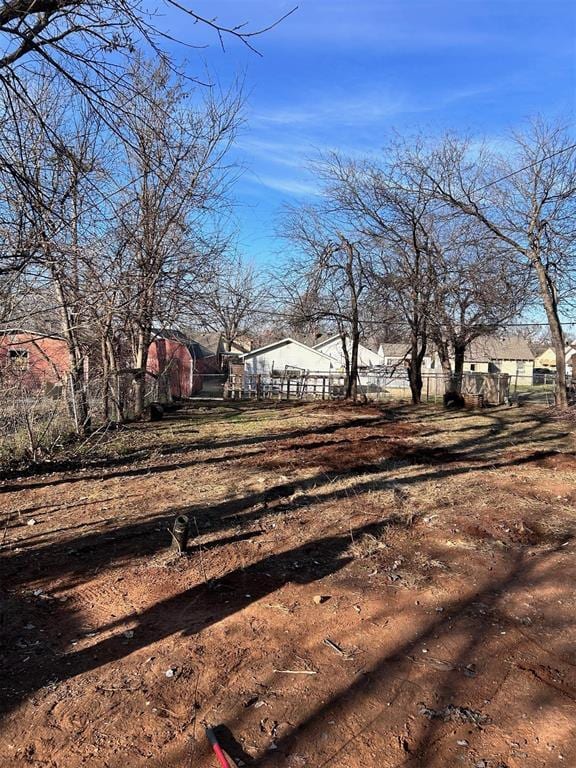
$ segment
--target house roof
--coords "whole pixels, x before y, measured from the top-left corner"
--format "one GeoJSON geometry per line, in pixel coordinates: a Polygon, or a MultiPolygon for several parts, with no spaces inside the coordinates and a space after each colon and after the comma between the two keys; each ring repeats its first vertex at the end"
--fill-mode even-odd
{"type": "Polygon", "coordinates": [[[212,354],[215,355],[220,351],[220,346],[222,338],[222,332],[212,332],[200,334],[191,332],[188,336],[193,339],[212,354]]]}
{"type": "MultiPolygon", "coordinates": [[[[337,340],[341,342],[342,336],[339,334],[332,334],[334,335],[328,336],[317,343],[313,347],[314,349],[319,350],[323,347],[337,340]]],[[[374,354],[378,354],[364,344],[360,343],[360,347],[374,354]]]]}
{"type": "Polygon", "coordinates": [[[287,337],[280,340],[264,346],[246,353],[242,356],[244,359],[252,357],[263,352],[271,350],[278,347],[283,346],[289,343],[293,344],[306,350],[311,351],[325,358],[331,362],[333,362],[333,360],[330,356],[315,348],[309,346],[290,337],[287,337]]]}
{"type": "Polygon", "coordinates": [[[322,346],[333,341],[337,339],[341,339],[341,334],[337,333],[338,334],[326,334],[322,333],[316,335],[316,341],[313,346],[313,348],[318,348],[316,347],[322,346]]]}
{"type": "Polygon", "coordinates": [[[58,334],[52,333],[35,331],[21,328],[7,328],[5,329],[0,329],[0,336],[7,336],[13,334],[21,334],[33,337],[30,341],[41,340],[45,338],[56,339],[65,341],[64,337],[58,334]]]}
{"type": "Polygon", "coordinates": [[[466,351],[465,356],[465,361],[483,362],[487,362],[495,360],[534,360],[534,353],[527,339],[518,335],[513,335],[500,338],[496,336],[489,336],[478,338],[471,342],[466,351]]]}
{"type": "MultiPolygon", "coordinates": [[[[206,356],[215,356],[223,352],[225,346],[223,333],[218,331],[203,333],[199,333],[192,330],[187,330],[186,333],[188,337],[202,346],[206,352],[206,356]]],[[[250,350],[250,340],[245,336],[238,336],[232,343],[234,353],[239,349],[242,353],[250,350]]]]}
{"type": "Polygon", "coordinates": [[[552,349],[551,345],[543,343],[542,344],[534,343],[530,345],[535,358],[552,349]]]}
{"type": "MultiPolygon", "coordinates": [[[[546,352],[549,351],[555,352],[553,344],[531,344],[531,348],[535,355],[537,356],[546,352]]],[[[576,342],[573,341],[571,342],[566,341],[565,346],[565,352],[567,353],[572,350],[576,350],[576,342]]]]}
{"type": "Polygon", "coordinates": [[[410,352],[410,346],[406,343],[384,343],[380,345],[384,357],[392,357],[403,358],[408,356],[410,352]]]}
{"type": "MultiPolygon", "coordinates": [[[[488,336],[476,339],[466,348],[465,357],[466,362],[487,362],[495,360],[533,360],[535,356],[530,344],[524,337],[517,335],[504,337],[488,336]]],[[[384,357],[401,358],[408,357],[411,349],[407,343],[383,343],[381,349],[384,357]]]]}
{"type": "Polygon", "coordinates": [[[153,335],[153,340],[156,338],[164,338],[176,341],[186,347],[193,359],[200,359],[212,356],[212,352],[194,339],[192,339],[182,332],[177,329],[154,328],[152,331],[153,335]]]}

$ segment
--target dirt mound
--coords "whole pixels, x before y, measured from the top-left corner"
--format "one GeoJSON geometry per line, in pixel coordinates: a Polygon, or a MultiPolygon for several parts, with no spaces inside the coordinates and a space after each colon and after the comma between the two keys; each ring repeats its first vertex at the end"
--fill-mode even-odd
{"type": "Polygon", "coordinates": [[[559,452],[557,453],[553,453],[535,461],[536,465],[547,469],[562,470],[576,470],[576,454],[570,453],[559,452]]]}

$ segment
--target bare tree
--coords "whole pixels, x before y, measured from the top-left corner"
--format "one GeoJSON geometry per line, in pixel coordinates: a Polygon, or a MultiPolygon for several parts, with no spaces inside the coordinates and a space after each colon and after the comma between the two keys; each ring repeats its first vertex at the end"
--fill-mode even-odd
{"type": "Polygon", "coordinates": [[[442,368],[445,373],[450,391],[460,392],[466,351],[475,339],[497,332],[521,312],[530,297],[529,282],[524,274],[516,269],[510,258],[510,249],[480,229],[477,224],[460,215],[452,214],[437,223],[431,245],[431,256],[429,263],[431,288],[428,322],[429,335],[437,350],[442,368]]]}
{"type": "Polygon", "coordinates": [[[394,306],[397,318],[409,331],[408,375],[413,403],[420,403],[422,387],[422,365],[428,346],[428,320],[432,286],[429,265],[434,221],[429,212],[430,196],[421,184],[416,184],[405,176],[397,147],[391,147],[386,151],[387,163],[379,166],[372,162],[344,159],[334,153],[322,159],[320,166],[320,172],[325,181],[330,199],[356,230],[364,241],[369,244],[370,262],[369,277],[372,290],[384,307],[394,306]]]}
{"type": "MultiPolygon", "coordinates": [[[[26,257],[19,270],[26,270],[27,286],[45,292],[48,287],[52,295],[53,308],[59,319],[59,331],[67,341],[70,361],[70,403],[77,431],[82,432],[88,428],[90,423],[85,376],[86,352],[82,337],[84,317],[82,302],[83,289],[79,258],[79,253],[87,235],[85,212],[94,203],[96,164],[94,150],[98,130],[90,114],[80,109],[70,109],[70,94],[59,87],[43,91],[43,110],[54,126],[53,139],[58,135],[59,143],[47,139],[41,121],[33,120],[23,106],[16,114],[20,119],[6,123],[0,141],[5,156],[10,157],[10,167],[0,169],[0,198],[5,220],[12,219],[19,238],[26,243],[26,257]],[[19,183],[19,178],[27,179],[24,186],[19,183]]],[[[10,253],[5,256],[10,271],[12,257],[10,253]]]]}
{"type": "Polygon", "coordinates": [[[418,153],[421,145],[397,141],[387,147],[381,162],[343,159],[335,153],[323,158],[319,169],[327,185],[330,198],[366,241],[372,244],[370,278],[373,294],[377,294],[384,309],[390,303],[395,310],[395,324],[405,328],[409,337],[407,367],[413,403],[420,402],[422,386],[422,363],[431,343],[436,346],[451,389],[460,389],[465,350],[473,339],[494,331],[519,312],[526,296],[527,282],[510,263],[510,248],[459,211],[439,205],[422,168],[409,161],[413,153],[418,153]],[[454,355],[454,372],[450,362],[454,355]]]}
{"type": "Polygon", "coordinates": [[[203,268],[209,261],[212,233],[206,225],[214,202],[222,203],[229,170],[224,157],[237,127],[241,98],[237,91],[218,96],[206,93],[192,107],[189,94],[164,65],[152,68],[141,61],[131,74],[132,84],[121,98],[130,102],[116,131],[109,131],[93,113],[81,109],[66,89],[47,90],[42,108],[49,114],[53,133],[48,139],[42,125],[21,106],[22,119],[5,123],[0,145],[11,166],[0,170],[0,214],[15,243],[24,243],[27,255],[16,272],[12,248],[8,248],[0,261],[13,276],[22,273],[29,286],[51,292],[53,312],[59,316],[59,331],[69,343],[73,413],[80,431],[90,424],[85,369],[89,354],[93,379],[96,371],[102,373],[105,415],[123,419],[128,410],[122,384],[128,376],[133,379],[134,413],[139,417],[144,411],[147,359],[154,323],[165,324],[177,315],[192,285],[205,278],[203,268]]]}
{"type": "Polygon", "coordinates": [[[346,222],[327,212],[330,205],[327,199],[327,206],[289,209],[284,220],[283,234],[298,246],[300,255],[293,258],[286,271],[288,278],[281,281],[293,308],[294,319],[303,322],[327,323],[336,329],[341,338],[346,370],[345,398],[357,399],[358,390],[358,351],[362,329],[361,322],[361,307],[368,288],[365,259],[365,246],[353,231],[345,229],[346,222]]]}
{"type": "MultiPolygon", "coordinates": [[[[31,121],[42,129],[45,139],[56,151],[60,151],[62,138],[51,114],[43,108],[42,94],[47,80],[57,89],[66,88],[76,101],[90,108],[111,131],[116,131],[121,123],[130,121],[132,108],[148,109],[143,104],[145,97],[130,73],[144,51],[168,69],[178,72],[176,52],[181,47],[188,49],[205,48],[214,38],[223,48],[226,40],[234,40],[256,52],[257,39],[279,23],[295,9],[259,28],[243,21],[221,21],[216,15],[204,16],[194,8],[175,0],[162,0],[159,6],[153,7],[141,1],[112,0],[10,0],[0,6],[0,95],[4,109],[2,121],[13,123],[15,131],[19,120],[31,121]],[[179,36],[173,36],[170,31],[169,14],[178,19],[179,36]]],[[[10,251],[10,259],[4,259],[0,274],[22,270],[34,255],[26,238],[17,238],[12,230],[10,242],[3,248],[10,251]]],[[[27,177],[25,170],[12,164],[11,153],[0,151],[0,166],[4,174],[12,172],[16,184],[25,195],[29,185],[34,189],[35,180],[27,177]]],[[[207,74],[204,82],[187,74],[186,81],[214,87],[207,74]]]]}
{"type": "Polygon", "coordinates": [[[167,66],[172,61],[167,47],[176,43],[191,49],[205,47],[203,39],[196,45],[184,31],[179,38],[172,35],[165,17],[167,10],[179,16],[180,28],[194,29],[195,41],[199,38],[198,31],[203,28],[213,33],[223,49],[226,38],[237,40],[258,54],[255,46],[257,38],[277,25],[293,12],[295,8],[261,28],[252,27],[245,21],[225,23],[214,16],[205,16],[177,0],[163,0],[155,10],[140,1],[114,0],[11,0],[0,7],[0,84],[9,103],[23,103],[33,110],[35,106],[33,97],[23,86],[23,78],[28,81],[31,75],[48,70],[52,76],[63,80],[105,117],[111,108],[118,108],[116,96],[127,87],[122,77],[130,69],[139,49],[146,50],[167,66]]]}
{"type": "Polygon", "coordinates": [[[237,91],[225,94],[218,100],[214,94],[204,95],[201,105],[195,108],[187,105],[182,82],[171,77],[170,69],[161,64],[154,69],[140,61],[131,73],[132,89],[138,96],[130,98],[130,118],[118,127],[124,137],[123,150],[124,166],[129,180],[114,199],[117,236],[128,260],[123,282],[124,301],[131,338],[134,385],[134,415],[139,418],[144,412],[147,360],[154,322],[176,314],[179,292],[184,293],[196,270],[205,239],[201,234],[211,206],[221,201],[228,169],[225,163],[225,155],[236,133],[242,99],[237,91]]]}
{"type": "MultiPolygon", "coordinates": [[[[95,55],[117,52],[132,54],[137,42],[145,42],[157,53],[164,53],[160,47],[162,41],[177,42],[163,26],[162,12],[145,7],[142,2],[129,3],[124,0],[109,0],[105,3],[89,0],[10,0],[0,10],[0,38],[4,43],[4,53],[0,60],[0,69],[8,69],[25,57],[32,55],[50,63],[69,78],[74,79],[79,66],[94,70],[98,61],[95,55]]],[[[214,16],[210,17],[203,15],[175,0],[163,0],[162,5],[166,8],[173,8],[193,25],[203,26],[214,32],[222,48],[226,37],[236,39],[254,51],[254,40],[277,25],[295,11],[296,7],[262,28],[250,27],[247,22],[225,23],[214,16]]],[[[195,46],[181,38],[182,45],[195,46]]]]}
{"type": "Polygon", "coordinates": [[[238,255],[230,256],[224,254],[214,265],[215,274],[191,305],[194,321],[198,322],[206,328],[223,334],[226,351],[230,352],[233,344],[240,336],[249,332],[252,325],[266,316],[266,309],[268,302],[268,290],[260,277],[256,266],[238,255]]]}
{"type": "Polygon", "coordinates": [[[576,207],[576,146],[567,132],[561,128],[547,125],[537,120],[524,133],[513,134],[510,150],[506,154],[485,148],[475,153],[469,142],[449,136],[433,151],[415,151],[412,166],[427,179],[430,191],[437,199],[479,222],[489,238],[497,238],[508,250],[508,257],[516,260],[518,268],[534,276],[542,306],[545,311],[556,355],[557,365],[556,403],[560,408],[567,405],[565,362],[565,342],[561,319],[561,312],[566,290],[572,287],[575,261],[574,230],[576,207]]]}

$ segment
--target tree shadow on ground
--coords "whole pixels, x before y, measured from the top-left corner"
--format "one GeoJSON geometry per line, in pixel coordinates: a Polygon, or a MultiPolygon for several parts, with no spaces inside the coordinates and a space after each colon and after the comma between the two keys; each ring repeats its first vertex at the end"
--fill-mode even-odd
{"type": "MultiPolygon", "coordinates": [[[[90,437],[95,444],[91,446],[89,440],[84,439],[85,451],[74,454],[77,447],[72,449],[72,455],[67,455],[66,451],[44,461],[9,463],[0,469],[0,482],[18,478],[39,477],[47,473],[64,472],[73,472],[86,469],[111,468],[125,465],[130,462],[144,460],[158,452],[159,448],[166,454],[185,452],[197,447],[205,441],[168,444],[158,446],[157,431],[165,427],[178,426],[178,436],[185,434],[198,434],[198,426],[218,422],[224,422],[241,418],[243,424],[254,420],[244,416],[254,410],[265,415],[274,409],[260,403],[256,409],[252,403],[233,403],[229,401],[225,404],[213,404],[207,408],[182,404],[176,407],[160,422],[141,422],[129,423],[116,427],[103,427],[90,437]],[[114,455],[114,441],[119,437],[129,438],[133,432],[137,434],[140,445],[138,449],[114,455]],[[150,441],[147,445],[144,439],[149,436],[150,441]]],[[[0,485],[0,492],[10,490],[10,486],[0,485]]],[[[294,403],[287,403],[288,407],[294,410],[294,403]]]]}
{"type": "MultiPolygon", "coordinates": [[[[104,636],[85,649],[72,651],[67,642],[81,630],[77,617],[66,610],[66,604],[42,595],[27,595],[24,600],[9,592],[2,614],[2,631],[11,639],[25,638],[20,646],[5,641],[2,664],[8,672],[27,654],[33,661],[15,684],[9,682],[4,699],[7,712],[29,694],[54,679],[64,680],[95,669],[175,633],[193,634],[244,608],[290,581],[306,584],[334,573],[349,563],[350,533],[317,540],[234,571],[213,582],[197,584],[172,598],[160,601],[138,615],[134,638],[128,641],[123,632],[126,615],[97,628],[104,636]],[[39,647],[27,641],[26,624],[42,625],[43,617],[50,626],[59,625],[56,637],[47,635],[39,647]],[[225,593],[227,604],[219,599],[225,593]]],[[[279,483],[268,489],[207,507],[190,505],[134,523],[124,524],[111,531],[96,531],[64,541],[45,544],[31,556],[29,551],[5,553],[3,588],[22,587],[38,578],[61,579],[72,574],[80,580],[127,557],[150,555],[167,545],[166,526],[176,513],[186,512],[196,516],[203,534],[223,532],[238,525],[257,525],[266,515],[288,510],[294,511],[315,501],[336,501],[373,488],[375,483],[382,487],[393,487],[396,478],[377,478],[397,460],[392,455],[391,464],[359,462],[345,471],[322,472],[304,480],[279,483]],[[364,476],[344,489],[331,489],[332,480],[355,475],[364,476]],[[289,499],[298,490],[315,492],[308,499],[305,494],[289,499]]],[[[354,697],[373,694],[382,685],[391,664],[406,664],[405,656],[413,653],[417,644],[466,618],[466,613],[481,597],[497,607],[497,593],[519,584],[538,586],[537,578],[530,580],[538,561],[520,553],[503,579],[489,578],[478,594],[468,594],[450,604],[443,615],[435,618],[427,629],[404,644],[344,693],[309,717],[298,733],[305,733],[330,707],[353,706],[354,697]]],[[[452,463],[445,467],[446,453],[417,451],[406,457],[407,463],[422,466],[422,471],[401,480],[402,486],[415,487],[420,483],[469,473],[472,464],[457,452],[478,444],[487,452],[507,447],[500,430],[475,442],[465,436],[450,446],[452,463]]],[[[427,765],[424,761],[438,723],[424,720],[408,740],[407,765],[427,765]]],[[[531,462],[534,457],[556,453],[537,451],[515,458],[473,462],[474,470],[508,468],[531,462]]],[[[515,433],[516,448],[533,441],[533,421],[515,433]]],[[[380,522],[351,530],[355,537],[378,530],[380,522]]],[[[476,642],[480,648],[486,628],[481,621],[474,623],[476,642]]],[[[238,538],[234,535],[203,544],[204,548],[221,546],[238,538]]],[[[297,736],[286,738],[281,747],[287,755],[297,736]]],[[[450,690],[441,680],[436,690],[446,699],[450,690]]],[[[331,432],[350,427],[350,421],[328,426],[331,432]]],[[[477,645],[471,644],[461,653],[463,663],[477,645]]],[[[380,421],[361,419],[362,426],[380,427],[380,421]]],[[[299,430],[305,435],[323,434],[322,429],[299,430]]],[[[258,531],[242,533],[238,536],[258,536],[258,531]]],[[[401,695],[400,677],[397,688],[391,693],[401,695]]],[[[294,440],[285,434],[273,438],[294,440]]]]}
{"type": "MultiPolygon", "coordinates": [[[[152,457],[156,459],[166,456],[191,453],[198,451],[212,451],[266,444],[281,440],[295,440],[312,435],[324,435],[333,434],[340,430],[363,426],[376,426],[390,421],[380,416],[351,419],[323,426],[268,433],[264,435],[235,438],[219,441],[206,438],[194,442],[163,445],[154,444],[140,449],[129,456],[96,459],[89,461],[54,462],[48,466],[42,465],[30,470],[30,475],[39,477],[38,482],[32,483],[14,482],[1,484],[0,491],[4,493],[85,481],[146,475],[150,473],[167,472],[193,465],[215,463],[243,458],[247,453],[241,453],[212,458],[195,458],[189,461],[166,464],[146,465],[130,469],[126,466],[129,462],[144,461],[152,457]],[[59,477],[47,479],[41,475],[49,468],[51,472],[77,472],[82,469],[82,475],[76,474],[70,477],[59,477]],[[116,466],[124,467],[120,471],[89,473],[84,470],[99,469],[107,469],[116,466]]],[[[19,475],[15,472],[14,477],[27,477],[26,473],[19,475]]],[[[9,474],[5,473],[5,478],[10,478],[9,474]]]]}
{"type": "MultiPolygon", "coordinates": [[[[180,470],[188,467],[242,461],[248,455],[258,456],[268,454],[270,443],[278,443],[275,450],[288,452],[296,449],[303,450],[316,448],[313,443],[298,445],[297,440],[311,436],[333,435],[340,431],[356,428],[378,428],[388,426],[397,418],[406,418],[406,408],[395,408],[373,416],[354,417],[319,427],[282,431],[274,431],[265,435],[235,438],[220,441],[203,439],[183,445],[178,443],[139,449],[133,456],[133,461],[147,461],[153,451],[156,463],[135,467],[126,465],[126,458],[98,459],[87,465],[82,465],[83,473],[48,479],[44,477],[33,483],[16,482],[3,484],[0,489],[3,493],[95,480],[137,477],[180,470]],[[250,452],[227,453],[217,456],[195,456],[191,459],[177,462],[161,463],[164,456],[200,452],[225,451],[230,448],[241,448],[263,445],[263,449],[250,452]],[[120,470],[88,473],[83,470],[97,468],[104,469],[121,465],[120,470]],[[284,446],[285,441],[295,441],[284,446]]],[[[526,421],[525,427],[510,434],[507,423],[497,412],[482,413],[483,417],[488,415],[494,423],[492,429],[483,435],[470,435],[454,442],[450,449],[438,447],[431,450],[438,455],[438,461],[451,461],[456,459],[455,455],[449,455],[449,450],[461,453],[460,459],[476,457],[510,448],[512,439],[515,451],[522,447],[523,442],[533,442],[535,426],[542,427],[549,421],[545,412],[535,412],[521,421],[526,421]]],[[[441,414],[427,412],[421,416],[424,424],[437,421],[443,422],[452,417],[441,414]]],[[[570,433],[556,433],[537,437],[539,443],[551,442],[570,433]]],[[[77,471],[77,467],[63,468],[62,471],[77,471]]],[[[363,440],[379,439],[376,435],[363,440]]],[[[415,457],[423,452],[414,451],[415,457]]],[[[408,411],[412,419],[414,414],[408,411]]]]}
{"type": "MultiPolygon", "coordinates": [[[[376,489],[394,489],[398,482],[396,477],[377,477],[402,462],[403,467],[414,465],[423,467],[421,472],[401,479],[401,486],[408,491],[423,482],[436,481],[470,473],[472,466],[475,471],[502,469],[525,465],[544,457],[556,455],[556,451],[538,451],[512,459],[482,463],[478,461],[446,464],[456,454],[409,448],[400,443],[384,461],[352,464],[346,471],[330,470],[317,473],[310,477],[284,481],[263,490],[208,506],[201,503],[174,508],[168,512],[150,516],[103,531],[99,530],[38,546],[37,542],[21,543],[17,550],[6,550],[2,557],[5,584],[9,582],[14,586],[25,584],[41,577],[58,578],[74,575],[80,578],[85,574],[131,557],[147,557],[164,548],[169,540],[167,532],[175,516],[187,514],[202,535],[220,533],[230,528],[257,525],[268,515],[297,511],[318,502],[324,503],[340,501],[376,489]],[[360,479],[342,488],[333,488],[333,482],[358,475],[360,479]]],[[[114,521],[99,520],[96,524],[100,526],[114,521]]]]}
{"type": "MultiPolygon", "coordinates": [[[[429,618],[426,627],[414,633],[408,641],[401,641],[358,676],[357,680],[314,708],[286,736],[273,742],[274,753],[262,754],[255,763],[259,768],[290,765],[292,755],[308,764],[308,753],[314,754],[314,767],[374,764],[369,761],[378,755],[378,765],[418,768],[442,768],[449,765],[481,765],[488,768],[508,765],[508,759],[523,756],[518,731],[534,717],[537,737],[551,709],[566,707],[576,718],[576,682],[573,646],[569,640],[551,642],[546,648],[539,641],[539,627],[528,628],[507,610],[506,599],[518,592],[554,594],[569,598],[568,586],[562,580],[566,552],[562,544],[537,553],[525,548],[510,553],[503,576],[484,575],[481,584],[443,605],[443,611],[429,618]],[[509,677],[516,674],[538,679],[539,694],[527,696],[521,685],[509,684],[514,698],[498,700],[509,677]],[[460,650],[441,660],[422,655],[422,648],[454,642],[456,636],[460,650]],[[355,728],[339,729],[332,742],[323,738],[330,727],[330,723],[355,722],[355,728]],[[371,715],[358,725],[358,711],[371,715]],[[484,731],[490,738],[495,747],[485,746],[484,731]],[[500,738],[500,733],[508,734],[508,744],[500,738]],[[568,669],[572,672],[572,679],[566,679],[568,669]]],[[[550,635],[574,636],[576,619],[565,612],[560,618],[552,604],[540,621],[550,635]]],[[[569,764],[576,759],[576,740],[565,734],[569,741],[558,748],[569,764]]],[[[227,724],[239,734],[242,729],[242,719],[227,724]]],[[[522,761],[524,765],[536,766],[544,763],[522,761]]]]}
{"type": "MultiPolygon", "coordinates": [[[[570,598],[570,585],[561,582],[566,560],[564,547],[560,545],[537,551],[525,546],[508,552],[497,575],[486,570],[477,584],[471,584],[456,597],[443,603],[442,612],[430,612],[408,638],[393,639],[394,623],[385,635],[386,652],[353,675],[354,680],[329,696],[294,697],[292,712],[301,712],[301,719],[280,738],[272,738],[254,760],[239,751],[245,763],[262,768],[313,765],[317,768],[379,765],[385,768],[446,768],[460,765],[493,768],[523,765],[533,768],[559,762],[556,754],[550,753],[550,763],[531,758],[523,737],[530,723],[544,748],[546,726],[564,709],[566,724],[576,715],[576,678],[569,679],[566,670],[574,670],[576,660],[569,636],[574,633],[576,619],[567,612],[559,617],[553,598],[537,624],[527,625],[507,605],[510,596],[526,594],[570,598]],[[438,659],[421,651],[445,644],[449,649],[438,659]],[[545,645],[541,635],[543,627],[554,640],[545,645]]],[[[153,766],[197,764],[211,753],[202,736],[197,743],[171,751],[160,761],[150,761],[153,766]]],[[[349,564],[350,559],[334,539],[326,540],[325,556],[339,558],[334,568],[319,568],[314,575],[320,579],[349,564]]],[[[565,744],[558,743],[558,733],[551,732],[565,765],[576,765],[576,742],[567,730],[565,744]]],[[[241,740],[250,717],[241,706],[239,716],[227,720],[222,726],[241,740]]],[[[318,557],[318,551],[309,546],[295,550],[299,557],[318,557]]],[[[284,569],[290,564],[282,557],[277,561],[270,557],[261,563],[268,569],[276,562],[284,569]]],[[[259,690],[274,690],[274,678],[258,680],[259,690]]],[[[253,587],[252,577],[260,571],[256,567],[240,589],[253,587]]],[[[194,622],[184,631],[197,631],[194,622]]],[[[279,709],[284,711],[289,702],[283,700],[279,709]]],[[[311,575],[305,574],[300,583],[307,583],[311,575]]],[[[355,537],[370,529],[354,530],[355,537]]]]}
{"type": "MultiPolygon", "coordinates": [[[[157,602],[149,608],[138,613],[133,638],[128,643],[124,634],[125,624],[134,616],[122,616],[98,627],[97,634],[106,636],[84,649],[70,652],[67,641],[79,632],[78,619],[66,610],[65,604],[41,594],[29,595],[25,601],[12,595],[5,598],[2,613],[3,678],[6,682],[0,708],[0,713],[8,711],[29,694],[54,681],[63,681],[119,659],[175,633],[191,635],[243,609],[250,604],[279,589],[288,581],[304,584],[320,579],[339,570],[351,560],[345,552],[350,544],[350,533],[338,536],[329,536],[263,559],[246,567],[231,571],[221,578],[194,586],[174,596],[157,602]],[[17,686],[11,684],[9,670],[20,665],[23,654],[34,659],[19,676],[17,686]],[[26,627],[31,625],[44,636],[42,640],[18,645],[18,639],[26,636],[26,627]]],[[[377,532],[380,524],[370,524],[357,529],[354,534],[377,532]]],[[[224,540],[214,542],[214,546],[225,544],[224,540]]]]}

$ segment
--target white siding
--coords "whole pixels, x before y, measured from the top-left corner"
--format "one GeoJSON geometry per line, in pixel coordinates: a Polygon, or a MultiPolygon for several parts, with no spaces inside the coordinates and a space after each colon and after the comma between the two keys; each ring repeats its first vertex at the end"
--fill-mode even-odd
{"type": "Polygon", "coordinates": [[[274,370],[283,371],[287,366],[316,372],[327,372],[336,367],[336,363],[325,355],[311,348],[289,341],[270,348],[265,348],[261,351],[244,357],[245,372],[251,374],[267,374],[274,370]]]}
{"type": "MultiPolygon", "coordinates": [[[[345,368],[345,360],[342,345],[342,339],[338,337],[319,344],[315,348],[330,356],[335,360],[337,367],[341,368],[345,368]]],[[[367,367],[379,365],[380,361],[378,354],[372,351],[360,343],[359,348],[358,361],[359,367],[367,367]]],[[[351,345],[347,338],[346,343],[348,351],[351,345]]]]}

